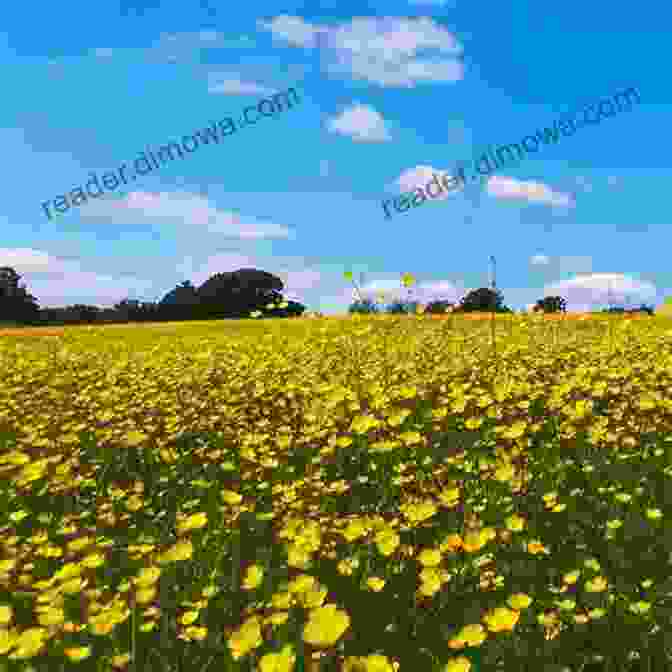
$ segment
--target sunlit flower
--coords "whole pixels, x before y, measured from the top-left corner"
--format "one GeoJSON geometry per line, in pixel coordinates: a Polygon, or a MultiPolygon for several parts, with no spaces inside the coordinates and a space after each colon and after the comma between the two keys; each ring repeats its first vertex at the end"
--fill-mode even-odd
{"type": "Polygon", "coordinates": [[[426,567],[433,567],[438,566],[441,562],[442,557],[440,550],[436,549],[425,549],[418,554],[417,559],[420,564],[426,567]]]}
{"type": "Polygon", "coordinates": [[[380,592],[385,585],[386,581],[379,577],[368,577],[366,583],[368,587],[375,592],[380,592]]]}
{"type": "Polygon", "coordinates": [[[226,504],[233,505],[239,504],[243,498],[239,493],[233,491],[227,490],[223,490],[220,495],[222,499],[226,504]]]}
{"type": "Polygon", "coordinates": [[[488,612],[484,618],[484,620],[489,630],[493,632],[498,632],[512,630],[515,625],[518,621],[520,616],[519,612],[504,607],[500,607],[488,612]]]}
{"type": "Polygon", "coordinates": [[[179,620],[181,624],[186,626],[191,625],[197,620],[199,616],[199,612],[191,610],[186,612],[181,615],[179,620]]]}
{"type": "Polygon", "coordinates": [[[273,625],[282,625],[288,621],[289,613],[285,611],[280,612],[276,612],[265,618],[265,623],[273,625]]]}
{"type": "Polygon", "coordinates": [[[255,616],[249,619],[236,631],[232,635],[228,641],[228,645],[231,651],[233,658],[237,660],[258,647],[262,644],[261,630],[259,618],[255,616]]]}
{"type": "Polygon", "coordinates": [[[562,578],[563,582],[567,584],[572,585],[576,583],[580,575],[580,570],[574,570],[574,571],[564,574],[562,578]]]}
{"type": "Polygon", "coordinates": [[[649,612],[652,606],[651,603],[643,601],[639,601],[629,605],[629,610],[636,614],[641,615],[649,612]]]}
{"type": "Polygon", "coordinates": [[[458,534],[449,534],[444,540],[439,547],[442,552],[451,551],[456,551],[462,548],[463,542],[461,536],[458,534]]]}
{"type": "Polygon", "coordinates": [[[264,572],[263,568],[255,564],[248,567],[247,571],[242,583],[242,588],[246,590],[252,590],[257,588],[263,582],[264,572]]]}
{"type": "Polygon", "coordinates": [[[375,541],[377,549],[382,555],[387,556],[392,554],[400,544],[400,539],[397,533],[391,530],[386,529],[378,533],[375,537],[375,541]]]}
{"type": "Polygon", "coordinates": [[[134,581],[136,585],[141,588],[149,587],[158,581],[161,574],[161,569],[157,567],[142,568],[134,581]]]}
{"type": "Polygon", "coordinates": [[[126,666],[131,660],[131,655],[128,653],[116,655],[111,659],[111,663],[113,667],[118,668],[122,668],[126,666]]]}
{"type": "Polygon", "coordinates": [[[317,609],[310,611],[308,621],[304,627],[303,634],[303,640],[314,646],[318,646],[327,647],[333,645],[341,636],[350,625],[350,618],[346,612],[339,610],[335,604],[328,604],[317,609]]]}
{"type": "Polygon", "coordinates": [[[505,521],[507,528],[511,531],[520,531],[524,529],[526,523],[525,519],[518,515],[513,515],[506,518],[505,521]]]}
{"type": "Polygon", "coordinates": [[[548,553],[548,551],[544,545],[537,540],[533,540],[527,544],[527,552],[533,555],[541,554],[544,553],[548,553]]]}
{"type": "Polygon", "coordinates": [[[524,593],[516,593],[508,598],[507,602],[511,608],[515,610],[519,610],[527,608],[533,601],[531,597],[524,593]]]}
{"type": "Polygon", "coordinates": [[[471,663],[469,659],[463,656],[461,656],[456,658],[449,661],[443,668],[442,672],[470,672],[471,668],[471,663]]]}
{"type": "Polygon", "coordinates": [[[148,604],[154,600],[158,592],[155,586],[151,586],[138,590],[135,594],[135,599],[137,603],[142,604],[148,604]]]}
{"type": "Polygon", "coordinates": [[[259,668],[260,672],[290,672],[294,669],[296,658],[292,646],[288,644],[284,646],[280,652],[273,652],[265,654],[259,661],[259,668]]]}
{"type": "Polygon", "coordinates": [[[587,592],[603,592],[607,590],[608,584],[606,577],[598,576],[593,579],[585,582],[584,587],[587,592]]]}
{"type": "Polygon", "coordinates": [[[15,641],[14,650],[9,656],[10,660],[19,659],[25,659],[34,657],[44,648],[48,635],[46,628],[31,627],[21,633],[15,641]]]}
{"type": "Polygon", "coordinates": [[[481,624],[473,624],[463,627],[457,635],[449,641],[448,646],[452,649],[459,649],[467,647],[474,647],[479,646],[484,642],[487,637],[487,633],[481,624]]]}
{"type": "Polygon", "coordinates": [[[207,525],[208,518],[206,512],[198,512],[187,517],[177,523],[177,533],[181,535],[194,529],[200,529],[207,525]]]}
{"type": "Polygon", "coordinates": [[[364,657],[346,657],[342,668],[342,672],[396,672],[397,668],[395,664],[389,660],[386,656],[378,654],[374,654],[364,657]]]}
{"type": "Polygon", "coordinates": [[[0,605],[0,626],[4,627],[11,623],[13,616],[13,611],[10,605],[0,605]]]}
{"type": "Polygon", "coordinates": [[[77,647],[69,648],[64,649],[64,653],[66,657],[70,660],[74,662],[78,662],[89,657],[91,654],[91,647],[85,646],[81,647],[77,647]]]}

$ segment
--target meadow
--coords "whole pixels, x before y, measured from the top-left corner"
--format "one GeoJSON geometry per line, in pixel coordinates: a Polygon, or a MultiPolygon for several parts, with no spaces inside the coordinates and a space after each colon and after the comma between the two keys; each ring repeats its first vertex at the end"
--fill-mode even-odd
{"type": "Polygon", "coordinates": [[[417,315],[167,324],[8,331],[0,335],[0,668],[5,671],[309,672],[406,672],[672,670],[672,494],[672,320],[665,318],[502,316],[484,319],[453,315],[438,319],[417,315]]]}

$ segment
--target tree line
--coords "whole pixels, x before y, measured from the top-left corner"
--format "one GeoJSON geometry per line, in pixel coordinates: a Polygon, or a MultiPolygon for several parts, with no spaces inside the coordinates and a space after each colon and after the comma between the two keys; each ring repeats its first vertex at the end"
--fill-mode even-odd
{"type": "Polygon", "coordinates": [[[260,317],[289,317],[302,315],[306,307],[298,302],[285,299],[283,295],[284,285],[281,279],[270,273],[252,268],[214,274],[198,287],[186,280],[170,291],[159,302],[149,302],[126,298],[115,304],[113,308],[102,308],[94,305],[80,304],[54,308],[40,308],[37,300],[21,281],[21,276],[11,267],[0,267],[0,322],[30,325],[92,324],[99,323],[196,320],[245,318],[254,315],[260,317]]]}
{"type": "MultiPolygon", "coordinates": [[[[423,312],[431,314],[482,312],[510,313],[514,311],[504,304],[504,299],[502,291],[487,287],[483,287],[469,291],[457,304],[447,300],[439,299],[433,300],[422,306],[423,312]]],[[[351,304],[348,311],[352,314],[374,314],[378,313],[399,314],[409,314],[416,313],[421,306],[420,302],[410,300],[406,301],[398,299],[386,304],[380,304],[370,298],[362,297],[351,304]]],[[[546,296],[536,302],[533,308],[533,312],[552,313],[566,313],[567,300],[560,296],[546,296]]],[[[614,313],[646,313],[653,316],[654,310],[653,306],[642,304],[637,308],[626,308],[622,306],[611,306],[601,312],[614,313]]]]}

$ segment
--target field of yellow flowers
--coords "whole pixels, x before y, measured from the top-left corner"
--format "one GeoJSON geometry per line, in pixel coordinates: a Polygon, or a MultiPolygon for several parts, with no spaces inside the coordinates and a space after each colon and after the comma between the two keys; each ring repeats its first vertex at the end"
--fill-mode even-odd
{"type": "Polygon", "coordinates": [[[6,671],[309,672],[453,672],[672,669],[672,321],[656,318],[631,321],[616,317],[547,320],[539,316],[503,315],[491,320],[413,316],[273,320],[62,329],[54,335],[0,336],[0,669],[6,671]]]}

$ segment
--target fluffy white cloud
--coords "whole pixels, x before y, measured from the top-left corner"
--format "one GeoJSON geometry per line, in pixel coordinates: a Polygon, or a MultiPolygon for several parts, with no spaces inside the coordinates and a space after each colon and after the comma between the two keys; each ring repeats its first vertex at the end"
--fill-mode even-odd
{"type": "Polygon", "coordinates": [[[37,298],[40,307],[53,307],[84,303],[104,307],[113,305],[125,297],[139,297],[154,289],[154,283],[150,280],[134,276],[103,274],[84,269],[80,261],[66,260],[50,255],[43,251],[30,248],[0,248],[0,266],[11,266],[22,276],[21,283],[25,283],[29,292],[37,298]]]}
{"type": "Polygon", "coordinates": [[[243,95],[255,94],[260,95],[271,95],[278,92],[276,90],[263,86],[253,82],[243,82],[238,76],[219,73],[209,73],[209,79],[208,92],[216,94],[243,95]]]}
{"type": "Polygon", "coordinates": [[[412,18],[382,17],[355,17],[349,22],[334,26],[311,24],[296,16],[281,15],[268,22],[257,22],[260,28],[270,31],[275,38],[297,47],[318,48],[331,58],[327,69],[334,74],[346,73],[354,78],[389,87],[412,87],[423,82],[453,82],[461,80],[464,75],[464,68],[460,58],[463,49],[454,35],[428,17],[412,18]],[[434,51],[434,56],[426,55],[428,51],[434,51]]]}
{"type": "Polygon", "coordinates": [[[81,218],[100,220],[115,224],[133,225],[138,224],[173,224],[199,227],[211,233],[218,234],[228,238],[252,239],[271,238],[286,238],[291,236],[290,230],[282,225],[272,223],[246,222],[238,214],[220,210],[205,197],[187,192],[157,193],[139,191],[130,193],[124,198],[103,198],[89,202],[81,212],[81,218]]]}
{"type": "Polygon", "coordinates": [[[386,126],[384,117],[371,106],[354,103],[352,106],[342,111],[339,115],[328,120],[327,129],[331,132],[351,137],[354,141],[367,142],[383,142],[392,139],[386,126]]]}
{"type": "Polygon", "coordinates": [[[322,279],[322,273],[315,269],[307,268],[297,270],[287,270],[279,273],[288,292],[294,293],[303,291],[314,288],[319,284],[322,279]]]}
{"type": "Polygon", "coordinates": [[[568,310],[581,311],[588,310],[610,303],[619,304],[649,302],[656,298],[656,287],[651,283],[639,281],[618,273],[597,273],[577,276],[571,279],[562,281],[545,286],[544,295],[559,295],[566,299],[568,310]]]}
{"type": "MultiPolygon", "coordinates": [[[[438,176],[439,184],[442,185],[444,175],[451,179],[450,173],[445,171],[428,166],[419,165],[405,171],[399,176],[395,182],[396,187],[398,187],[400,193],[404,193],[412,191],[418,188],[425,190],[428,183],[434,179],[434,175],[438,176]]],[[[462,188],[448,191],[444,188],[440,194],[432,199],[435,200],[443,200],[456,193],[462,192],[462,188]]]]}
{"type": "Polygon", "coordinates": [[[512,178],[500,176],[491,176],[487,182],[487,190],[488,194],[497,198],[523,200],[555,206],[562,206],[571,207],[573,204],[573,200],[569,194],[555,192],[549,187],[542,183],[531,181],[523,181],[512,178]]]}
{"type": "Polygon", "coordinates": [[[270,31],[275,39],[288,42],[294,46],[307,47],[313,47],[317,46],[317,37],[319,33],[327,33],[327,27],[321,27],[305,22],[302,17],[286,15],[280,15],[273,18],[270,22],[258,21],[257,23],[258,27],[264,30],[270,31]]]}

